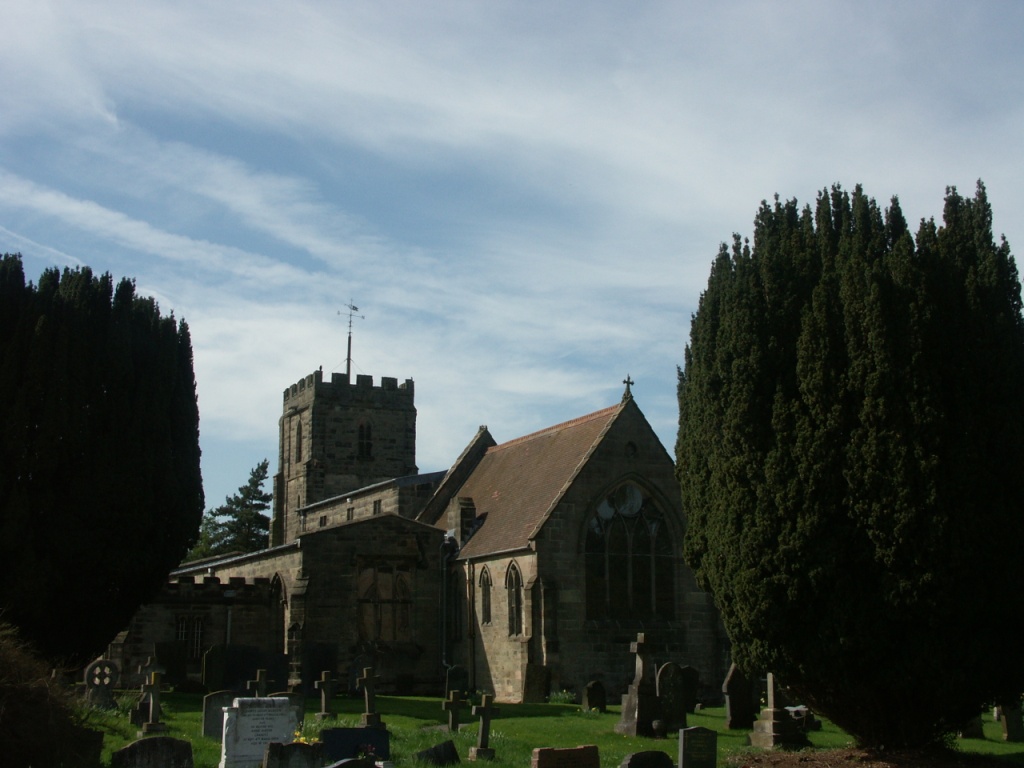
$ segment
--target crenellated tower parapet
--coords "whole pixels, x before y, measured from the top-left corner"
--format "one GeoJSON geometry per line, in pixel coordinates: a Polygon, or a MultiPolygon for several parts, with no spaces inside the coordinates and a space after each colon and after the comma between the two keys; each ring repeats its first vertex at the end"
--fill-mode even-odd
{"type": "Polygon", "coordinates": [[[324,381],[322,370],[318,370],[286,388],[283,394],[283,413],[279,421],[279,465],[274,480],[274,513],[271,532],[271,546],[292,541],[299,532],[297,510],[303,506],[334,497],[389,479],[415,474],[416,411],[412,378],[400,383],[394,377],[382,377],[377,386],[370,375],[358,375],[353,383],[345,373],[333,373],[329,381],[324,381]]]}

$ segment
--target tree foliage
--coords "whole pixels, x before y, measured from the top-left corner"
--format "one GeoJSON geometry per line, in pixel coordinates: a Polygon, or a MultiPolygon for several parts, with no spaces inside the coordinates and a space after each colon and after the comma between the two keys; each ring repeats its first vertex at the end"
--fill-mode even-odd
{"type": "Polygon", "coordinates": [[[198,542],[188,555],[188,561],[234,552],[248,553],[265,549],[268,545],[270,518],[264,514],[270,507],[273,494],[264,492],[263,486],[268,477],[269,461],[265,459],[252,469],[247,483],[239,488],[237,493],[227,497],[224,504],[208,511],[203,518],[198,542]]]}
{"type": "Polygon", "coordinates": [[[837,186],[820,194],[813,210],[794,201],[764,203],[756,215],[753,246],[737,238],[719,251],[693,321],[679,382],[678,475],[689,522],[684,556],[719,605],[737,663],[749,671],[773,671],[808,703],[854,735],[864,745],[898,747],[935,743],[994,699],[1018,699],[1024,688],[1024,667],[1017,663],[1024,563],[1018,549],[1024,537],[1024,329],[1018,273],[1005,238],[996,245],[987,195],[980,181],[973,200],[947,189],[942,226],[927,219],[912,238],[896,198],[884,212],[857,187],[851,196],[837,186]]]}
{"type": "Polygon", "coordinates": [[[97,277],[87,268],[44,271],[37,286],[26,282],[20,256],[4,255],[0,261],[0,614],[48,657],[81,660],[101,651],[182,558],[199,525],[203,507],[196,393],[190,336],[185,322],[161,316],[155,300],[136,295],[134,282],[124,278],[115,287],[109,274],[97,277]]]}

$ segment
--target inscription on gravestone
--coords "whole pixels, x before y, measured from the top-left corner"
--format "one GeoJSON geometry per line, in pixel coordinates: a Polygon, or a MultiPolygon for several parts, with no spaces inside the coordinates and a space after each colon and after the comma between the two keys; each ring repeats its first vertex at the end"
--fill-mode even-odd
{"type": "Polygon", "coordinates": [[[679,759],[678,768],[715,768],[717,757],[717,733],[712,729],[696,726],[679,730],[679,759]]]}
{"type": "Polygon", "coordinates": [[[266,747],[270,742],[291,743],[298,726],[294,708],[287,698],[236,698],[231,706],[224,709],[223,741],[219,768],[260,768],[266,747]]]}

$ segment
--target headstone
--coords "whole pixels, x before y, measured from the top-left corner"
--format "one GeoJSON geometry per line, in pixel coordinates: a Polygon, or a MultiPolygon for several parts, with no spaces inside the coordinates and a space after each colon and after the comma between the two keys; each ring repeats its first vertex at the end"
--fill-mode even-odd
{"type": "Polygon", "coordinates": [[[689,700],[690,692],[688,681],[684,676],[683,669],[679,664],[670,661],[662,665],[658,670],[656,679],[657,685],[657,694],[660,702],[661,716],[665,731],[674,733],[686,727],[687,705],[689,700]]]}
{"type": "Polygon", "coordinates": [[[453,741],[449,740],[442,743],[416,753],[413,755],[414,759],[433,766],[445,766],[457,764],[461,762],[456,748],[453,741]]]}
{"type": "Polygon", "coordinates": [[[476,747],[470,747],[469,760],[494,760],[496,751],[489,747],[489,735],[491,719],[500,711],[493,706],[493,697],[489,694],[483,694],[481,698],[481,704],[472,707],[471,714],[480,718],[480,722],[476,747]]]}
{"type": "Polygon", "coordinates": [[[467,669],[459,665],[453,665],[447,669],[444,695],[446,699],[453,690],[461,691],[464,695],[469,689],[469,677],[467,669]]]}
{"type": "Polygon", "coordinates": [[[315,688],[320,694],[321,707],[315,718],[319,720],[328,720],[335,719],[336,715],[332,710],[332,703],[337,687],[337,681],[332,678],[330,671],[325,670],[321,672],[321,678],[315,682],[315,688]]]}
{"type": "Polygon", "coordinates": [[[284,698],[289,700],[295,712],[297,720],[301,726],[305,717],[305,696],[300,692],[283,691],[271,693],[269,697],[278,698],[284,698]]]}
{"type": "Polygon", "coordinates": [[[219,768],[257,768],[261,766],[267,744],[275,742],[291,743],[298,726],[293,707],[288,699],[263,697],[265,698],[236,698],[231,707],[224,708],[223,738],[219,768]]]}
{"type": "Polygon", "coordinates": [[[630,736],[654,736],[653,721],[660,719],[660,711],[652,665],[648,660],[648,651],[644,633],[638,633],[636,642],[631,643],[630,649],[635,655],[635,676],[626,693],[622,695],[621,719],[614,727],[615,732],[630,736]]]}
{"type": "Polygon", "coordinates": [[[364,758],[346,758],[330,764],[325,768],[376,768],[376,763],[372,760],[364,758]]]}
{"type": "Polygon", "coordinates": [[[967,738],[984,739],[983,726],[981,715],[977,715],[969,721],[965,723],[959,733],[960,738],[967,738]]]}
{"type": "Polygon", "coordinates": [[[686,665],[681,667],[682,691],[683,705],[687,713],[694,713],[697,709],[699,698],[700,683],[699,672],[694,667],[686,665]]]}
{"type": "Polygon", "coordinates": [[[142,724],[142,730],[137,735],[142,736],[163,733],[168,730],[168,726],[160,721],[162,711],[160,698],[161,672],[155,671],[150,673],[148,681],[143,687],[143,695],[148,698],[149,706],[149,715],[147,721],[142,724]]]}
{"type": "Polygon", "coordinates": [[[717,754],[717,733],[711,729],[697,726],[684,729],[679,731],[678,768],[716,768],[717,754]]]}
{"type": "Polygon", "coordinates": [[[267,745],[265,751],[261,768],[320,768],[323,763],[323,747],[322,743],[307,744],[303,743],[294,743],[284,744],[275,742],[267,745]]]}
{"type": "Polygon", "coordinates": [[[232,705],[235,695],[232,691],[222,690],[207,694],[203,699],[203,718],[202,735],[206,737],[221,740],[223,733],[224,708],[232,705]]]}
{"type": "Polygon", "coordinates": [[[627,755],[620,764],[619,768],[674,768],[673,762],[670,756],[661,750],[651,750],[632,753],[627,755]]]}
{"type": "Polygon", "coordinates": [[[752,728],[756,715],[756,707],[754,699],[754,688],[748,677],[733,663],[730,667],[722,687],[725,697],[726,719],[724,728],[734,730],[744,730],[752,728]]]}
{"type": "Polygon", "coordinates": [[[462,691],[457,689],[449,692],[447,699],[442,704],[442,709],[448,713],[448,727],[449,733],[457,733],[460,726],[460,710],[465,701],[462,697],[462,691]]]}
{"type": "Polygon", "coordinates": [[[156,736],[135,741],[111,754],[111,768],[194,768],[192,746],[190,742],[166,736],[156,736]]]}
{"type": "Polygon", "coordinates": [[[390,733],[384,729],[356,727],[358,728],[326,728],[321,731],[320,738],[324,746],[324,759],[337,761],[369,756],[381,760],[390,760],[390,733]]]}
{"type": "Polygon", "coordinates": [[[1011,742],[1019,742],[1024,741],[1024,721],[1022,721],[1022,710],[1019,703],[1014,706],[1003,706],[999,722],[1002,724],[1002,736],[1004,741],[1011,742]]]}
{"type": "Polygon", "coordinates": [[[159,672],[162,676],[166,671],[166,667],[154,656],[149,656],[145,661],[136,668],[137,674],[141,676],[143,685],[147,684],[153,672],[159,672]]]}
{"type": "Polygon", "coordinates": [[[118,681],[119,675],[119,667],[115,662],[109,659],[101,658],[94,661],[85,668],[84,681],[87,691],[87,700],[90,705],[103,709],[110,709],[116,707],[113,696],[113,690],[118,681]]]}
{"type": "Polygon", "coordinates": [[[266,669],[259,669],[256,673],[256,678],[252,680],[248,680],[246,684],[246,689],[250,697],[255,698],[259,698],[266,697],[269,683],[266,669]]]}
{"type": "Polygon", "coordinates": [[[364,693],[365,710],[361,717],[361,725],[364,727],[385,728],[387,726],[380,719],[380,715],[376,712],[375,699],[375,693],[376,683],[380,680],[379,676],[374,676],[374,670],[371,666],[363,669],[363,675],[357,679],[357,683],[362,689],[364,693]]]}
{"type": "Polygon", "coordinates": [[[607,711],[607,697],[604,685],[601,681],[591,681],[585,686],[581,702],[581,706],[584,711],[595,710],[603,713],[607,711]]]}
{"type": "Polygon", "coordinates": [[[531,768],[600,768],[600,759],[597,745],[586,745],[573,748],[535,748],[532,753],[531,768]]]}
{"type": "Polygon", "coordinates": [[[809,744],[805,733],[786,709],[777,702],[778,691],[773,673],[767,673],[767,706],[753,724],[753,731],[748,735],[749,746],[768,749],[778,746],[789,748],[800,748],[809,744]]]}

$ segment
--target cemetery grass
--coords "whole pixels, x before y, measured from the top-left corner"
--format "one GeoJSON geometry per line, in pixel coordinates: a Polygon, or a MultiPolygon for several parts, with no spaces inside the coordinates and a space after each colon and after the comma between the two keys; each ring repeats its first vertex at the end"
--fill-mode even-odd
{"type": "MultiPolygon", "coordinates": [[[[711,708],[689,715],[687,725],[711,728],[718,733],[718,765],[722,768],[984,768],[1024,763],[1024,745],[1002,742],[1000,725],[985,716],[985,739],[959,740],[953,762],[922,753],[878,754],[854,748],[850,737],[826,720],[821,731],[810,733],[811,748],[794,752],[754,750],[746,745],[748,731],[724,730],[725,709],[711,708]]],[[[613,731],[619,719],[619,707],[609,707],[609,713],[583,712],[576,704],[500,704],[491,725],[490,745],[497,753],[492,768],[528,768],[534,747],[572,747],[588,744],[597,744],[602,768],[617,768],[627,754],[658,749],[678,761],[678,738],[656,739],[622,736],[613,731]]],[[[477,737],[478,721],[470,716],[468,705],[460,712],[465,723],[457,734],[447,733],[447,717],[438,698],[377,696],[378,708],[391,733],[391,757],[397,767],[423,768],[414,754],[451,738],[464,762],[477,737]]],[[[220,761],[220,742],[202,736],[202,694],[166,693],[161,698],[169,735],[192,742],[195,768],[215,768],[220,761]]],[[[87,725],[105,731],[102,765],[109,766],[112,753],[135,740],[138,728],[129,722],[129,712],[138,695],[130,691],[118,698],[118,709],[109,711],[89,710],[87,725]]],[[[320,701],[310,696],[302,737],[313,742],[322,727],[356,727],[363,708],[362,697],[338,697],[332,703],[338,719],[321,724],[314,717],[320,701]]]]}

